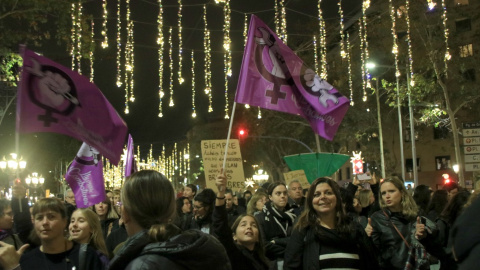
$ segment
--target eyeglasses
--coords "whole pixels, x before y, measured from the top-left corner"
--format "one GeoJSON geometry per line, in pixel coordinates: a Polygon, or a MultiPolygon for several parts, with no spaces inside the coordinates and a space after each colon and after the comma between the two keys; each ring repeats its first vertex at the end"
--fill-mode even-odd
{"type": "Polygon", "coordinates": [[[204,206],[193,205],[194,208],[198,210],[202,208],[204,208],[204,206]]]}

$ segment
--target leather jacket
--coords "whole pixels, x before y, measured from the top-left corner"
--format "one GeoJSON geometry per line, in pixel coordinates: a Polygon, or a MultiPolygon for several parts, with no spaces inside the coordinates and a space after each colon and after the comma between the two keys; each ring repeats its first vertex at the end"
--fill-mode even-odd
{"type": "Polygon", "coordinates": [[[412,238],[413,236],[412,229],[415,225],[415,220],[409,220],[399,212],[391,212],[388,209],[380,210],[374,213],[371,217],[371,226],[373,227],[373,231],[371,237],[377,249],[379,256],[380,269],[404,269],[407,261],[409,249],[402,238],[392,224],[392,222],[401,233],[408,243],[412,243],[412,238]]]}

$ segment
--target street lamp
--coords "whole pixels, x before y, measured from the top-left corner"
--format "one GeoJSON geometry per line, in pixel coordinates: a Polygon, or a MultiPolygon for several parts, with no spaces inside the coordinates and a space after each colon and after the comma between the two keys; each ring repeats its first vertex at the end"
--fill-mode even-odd
{"type": "MultiPolygon", "coordinates": [[[[405,162],[403,148],[403,127],[402,122],[401,105],[399,91],[399,76],[395,76],[396,78],[397,103],[398,118],[399,128],[400,151],[401,160],[402,176],[402,177],[405,182],[405,162]]],[[[367,62],[366,65],[369,69],[372,69],[376,67],[390,68],[394,68],[393,66],[383,65],[376,65],[375,63],[371,62],[367,62]]],[[[416,169],[416,158],[415,160],[414,173],[414,178],[417,174],[416,169]]],[[[378,79],[377,77],[377,81],[378,83],[378,79]]],[[[377,102],[378,106],[379,102],[377,102]]],[[[412,126],[411,124],[411,128],[413,128],[412,126]]]]}
{"type": "Polygon", "coordinates": [[[25,179],[26,184],[29,188],[29,196],[30,194],[30,188],[31,186],[34,190],[35,198],[36,201],[37,195],[36,197],[37,191],[37,187],[41,187],[44,183],[45,182],[45,178],[40,175],[36,172],[32,172],[32,174],[27,176],[25,179]]]}

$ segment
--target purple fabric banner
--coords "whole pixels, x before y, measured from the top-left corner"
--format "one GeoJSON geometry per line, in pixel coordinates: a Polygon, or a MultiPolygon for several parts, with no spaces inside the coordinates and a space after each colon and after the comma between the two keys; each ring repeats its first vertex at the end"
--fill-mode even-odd
{"type": "Polygon", "coordinates": [[[132,136],[129,133],[128,138],[127,149],[125,159],[125,179],[133,173],[137,171],[137,168],[134,156],[134,145],[132,136]]]}
{"type": "Polygon", "coordinates": [[[38,55],[31,51],[21,47],[21,51],[23,59],[23,69],[18,90],[17,105],[17,129],[18,133],[42,132],[51,132],[64,134],[73,137],[94,147],[114,164],[119,164],[127,132],[126,124],[98,88],[85,77],[44,57],[38,55]]]}
{"type": "Polygon", "coordinates": [[[99,151],[85,143],[83,143],[80,149],[65,175],[65,179],[74,193],[77,207],[80,208],[85,208],[100,202],[104,201],[106,197],[103,174],[103,163],[99,151]]]}
{"type": "Polygon", "coordinates": [[[327,140],[333,140],[339,126],[349,107],[349,99],[340,94],[336,89],[320,77],[311,69],[305,66],[302,60],[288,47],[256,16],[252,14],[249,29],[247,44],[245,48],[235,101],[241,103],[273,110],[299,115],[308,120],[313,130],[327,140]]]}

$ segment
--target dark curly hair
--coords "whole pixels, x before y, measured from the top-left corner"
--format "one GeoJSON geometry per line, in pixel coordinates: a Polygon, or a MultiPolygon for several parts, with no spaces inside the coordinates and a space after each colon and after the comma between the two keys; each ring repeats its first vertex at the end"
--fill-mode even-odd
{"type": "Polygon", "coordinates": [[[216,197],[216,196],[215,192],[211,189],[207,188],[208,189],[205,189],[199,193],[194,197],[194,201],[197,201],[201,203],[206,208],[207,212],[207,216],[214,212],[213,211],[215,203],[216,197]]]}

